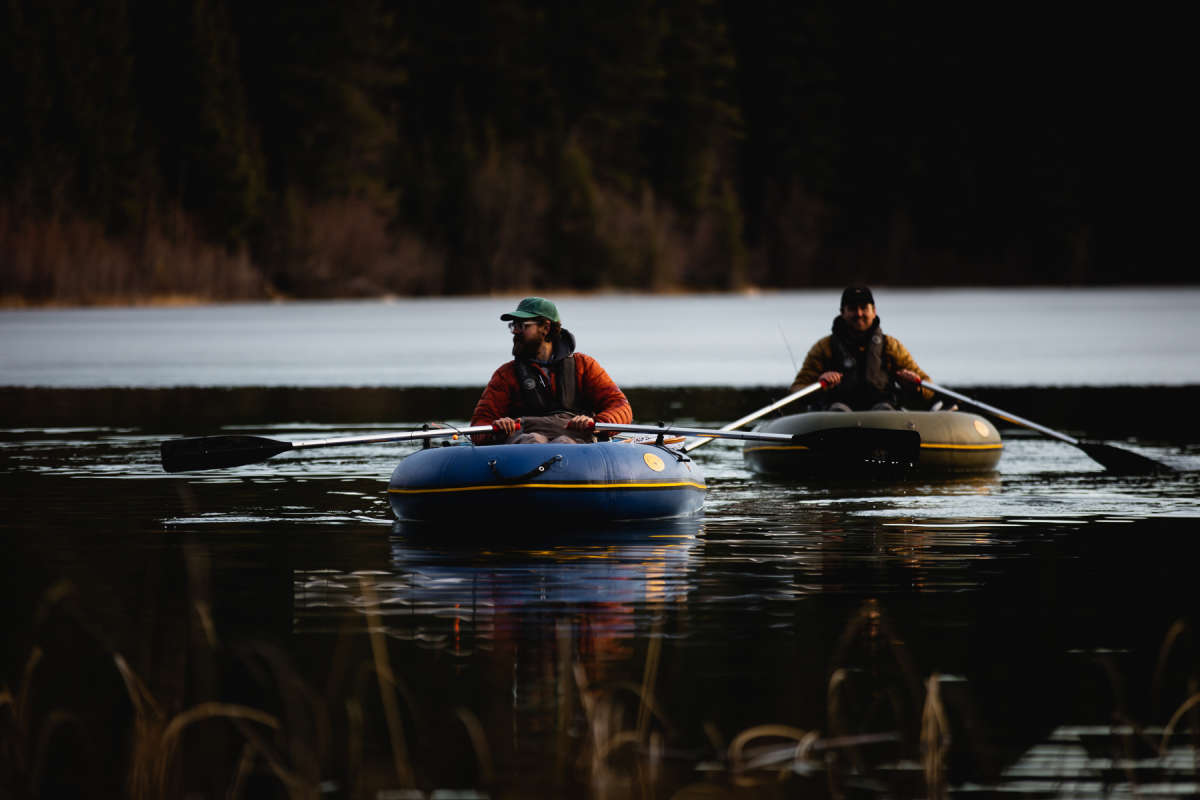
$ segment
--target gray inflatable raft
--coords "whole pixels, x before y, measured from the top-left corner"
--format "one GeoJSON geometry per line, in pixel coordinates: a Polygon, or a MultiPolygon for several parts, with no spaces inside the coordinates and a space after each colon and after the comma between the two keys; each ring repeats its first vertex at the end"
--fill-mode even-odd
{"type": "Polygon", "coordinates": [[[1000,435],[990,421],[976,414],[954,411],[898,411],[812,412],[785,416],[762,423],[754,430],[769,433],[805,434],[802,444],[747,442],[743,452],[745,461],[751,469],[761,473],[814,474],[851,470],[912,471],[923,473],[977,473],[994,471],[1003,449],[1000,435]]]}

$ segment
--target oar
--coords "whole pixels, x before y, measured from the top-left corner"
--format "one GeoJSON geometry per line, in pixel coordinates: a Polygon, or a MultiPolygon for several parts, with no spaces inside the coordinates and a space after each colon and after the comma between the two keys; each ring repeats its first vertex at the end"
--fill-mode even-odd
{"type": "Polygon", "coordinates": [[[598,431],[625,432],[708,437],[784,443],[818,453],[833,468],[843,468],[848,464],[856,467],[869,466],[911,467],[919,457],[920,437],[915,430],[870,430],[851,428],[788,434],[753,431],[749,432],[658,425],[596,423],[593,428],[598,431]],[[870,439],[864,439],[863,434],[868,434],[870,439]]]}
{"type": "MultiPolygon", "coordinates": [[[[779,400],[720,428],[721,431],[728,431],[737,429],[748,423],[756,420],[775,410],[824,388],[824,384],[819,381],[802,388],[779,400]]],[[[685,452],[689,452],[711,441],[716,437],[707,437],[687,444],[682,448],[685,452]]]]}
{"type": "Polygon", "coordinates": [[[594,423],[594,431],[623,432],[666,435],[698,436],[756,441],[799,442],[802,434],[780,434],[734,431],[661,425],[602,423],[594,423]]]}
{"type": "Polygon", "coordinates": [[[262,462],[284,451],[330,446],[427,439],[490,432],[495,430],[491,424],[458,428],[446,428],[294,442],[288,442],[262,437],[243,435],[195,437],[166,440],[161,443],[161,457],[163,469],[168,472],[224,468],[262,462]]]}
{"type": "Polygon", "coordinates": [[[948,389],[930,381],[926,380],[918,383],[937,392],[964,403],[974,406],[1008,422],[1031,429],[1079,448],[1110,471],[1121,474],[1136,474],[1156,472],[1175,472],[1169,466],[1131,451],[1098,442],[1089,442],[1080,440],[948,389]]]}

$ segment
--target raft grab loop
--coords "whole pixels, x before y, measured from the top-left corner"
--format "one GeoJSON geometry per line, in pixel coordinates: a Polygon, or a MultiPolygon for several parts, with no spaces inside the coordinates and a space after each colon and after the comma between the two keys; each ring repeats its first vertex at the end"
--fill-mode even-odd
{"type": "Polygon", "coordinates": [[[693,461],[681,448],[674,447],[664,444],[654,444],[653,446],[671,456],[675,461],[680,463],[693,461]]]}
{"type": "Polygon", "coordinates": [[[496,467],[497,459],[489,459],[487,463],[489,468],[498,481],[508,484],[521,483],[537,477],[545,472],[549,467],[563,459],[562,454],[557,454],[552,457],[528,472],[514,477],[506,477],[502,475],[496,467]]]}

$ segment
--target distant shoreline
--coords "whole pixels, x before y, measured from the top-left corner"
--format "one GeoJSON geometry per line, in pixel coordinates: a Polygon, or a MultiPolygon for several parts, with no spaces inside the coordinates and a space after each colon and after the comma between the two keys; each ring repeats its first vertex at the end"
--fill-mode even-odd
{"type": "MultiPolygon", "coordinates": [[[[355,387],[348,386],[302,387],[275,386],[136,388],[67,388],[0,386],[0,415],[8,428],[128,427],[173,434],[210,432],[231,425],[258,426],[294,423],[316,426],[340,425],[384,427],[432,420],[449,421],[468,418],[483,386],[355,387]]],[[[1061,430],[1084,432],[1091,437],[1120,438],[1134,436],[1191,444],[1200,441],[1200,430],[1191,411],[1200,400],[1200,384],[1176,386],[1047,386],[1017,387],[959,386],[968,395],[1061,430]],[[1145,401],[1148,391],[1154,394],[1155,414],[1122,413],[1145,401]]],[[[782,384],[747,387],[720,385],[699,386],[623,387],[639,420],[693,420],[707,423],[728,420],[778,399],[785,389],[782,384]]]]}
{"type": "Polygon", "coordinates": [[[215,300],[198,296],[169,294],[149,296],[109,297],[86,301],[49,300],[37,301],[15,296],[0,296],[0,310],[90,308],[106,308],[128,306],[140,307],[142,306],[165,307],[198,306],[229,302],[270,302],[270,299],[215,300]]]}
{"type": "MultiPolygon", "coordinates": [[[[319,302],[375,302],[384,303],[401,301],[477,297],[515,297],[536,295],[554,298],[616,296],[685,296],[764,295],[797,292],[823,292],[840,290],[842,285],[828,284],[799,287],[772,287],[750,286],[734,290],[695,289],[683,287],[657,290],[610,287],[591,289],[516,288],[482,293],[458,294],[434,294],[333,295],[318,297],[276,295],[272,296],[215,298],[195,295],[173,293],[150,295],[105,296],[83,300],[50,299],[36,300],[15,295],[0,295],[0,311],[23,310],[57,310],[90,308],[147,307],[159,308],[192,307],[233,304],[277,304],[319,302]]],[[[966,290],[989,291],[1042,289],[1049,290],[1158,289],[1200,287],[1200,280],[1192,282],[1114,282],[1079,284],[1054,283],[1024,284],[982,284],[940,285],[871,283],[873,288],[894,291],[966,290]]]]}

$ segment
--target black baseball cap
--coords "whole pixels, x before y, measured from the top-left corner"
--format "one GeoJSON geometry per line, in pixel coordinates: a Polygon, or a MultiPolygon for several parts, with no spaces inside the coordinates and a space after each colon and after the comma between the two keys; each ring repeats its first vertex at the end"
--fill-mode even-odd
{"type": "Polygon", "coordinates": [[[874,301],[872,293],[870,289],[866,287],[848,287],[843,292],[841,298],[841,308],[856,307],[867,305],[874,305],[874,301]]]}

